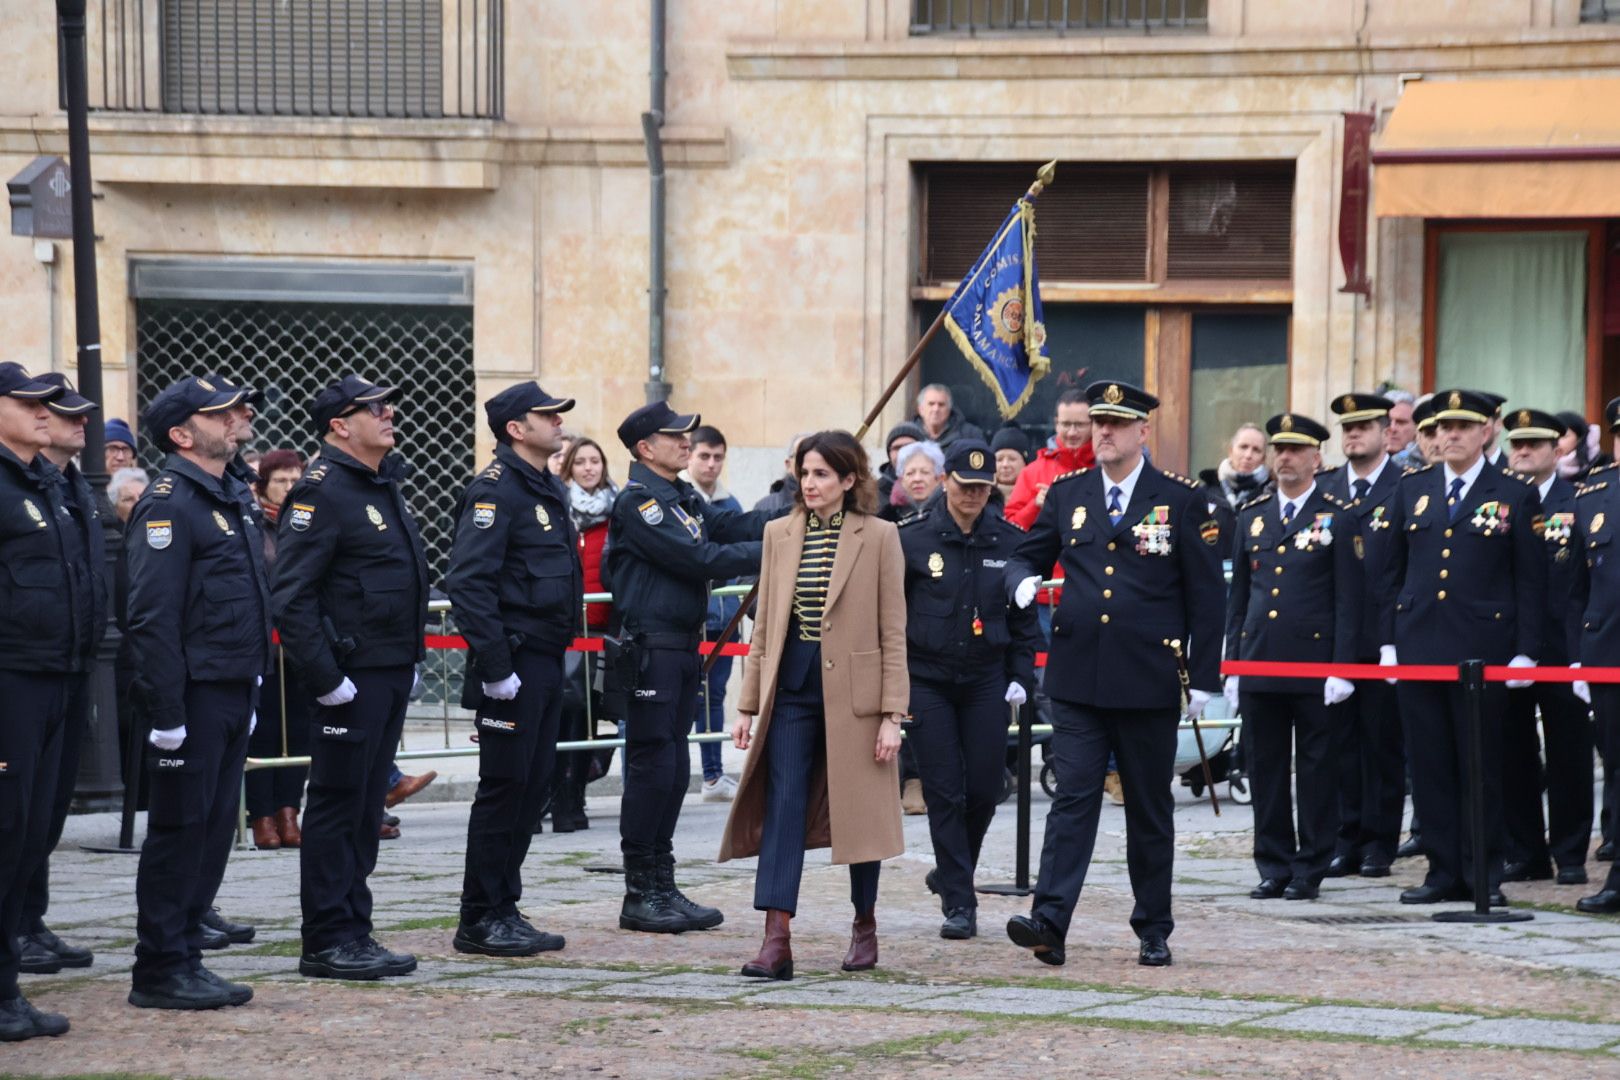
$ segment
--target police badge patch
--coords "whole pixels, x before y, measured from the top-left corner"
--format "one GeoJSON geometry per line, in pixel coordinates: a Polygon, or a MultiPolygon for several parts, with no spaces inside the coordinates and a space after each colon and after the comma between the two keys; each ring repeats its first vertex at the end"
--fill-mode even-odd
{"type": "Polygon", "coordinates": [[[474,504],[473,523],[477,529],[486,529],[491,528],[495,520],[496,504],[481,502],[474,504]]]}
{"type": "Polygon", "coordinates": [[[215,510],[212,515],[215,523],[227,537],[236,535],[231,528],[230,523],[221,512],[215,510]]]}
{"type": "Polygon", "coordinates": [[[664,519],[663,509],[656,499],[649,499],[638,506],[638,511],[643,520],[649,525],[654,526],[661,524],[664,519]]]}
{"type": "Polygon", "coordinates": [[[368,504],[366,508],[367,516],[371,523],[376,527],[378,531],[386,531],[387,526],[380,511],[374,505],[368,504]]]}
{"type": "Polygon", "coordinates": [[[172,522],[168,520],[161,521],[147,521],[146,526],[146,534],[148,546],[154,550],[163,550],[169,548],[172,542],[172,522]]]}
{"type": "Polygon", "coordinates": [[[42,513],[36,504],[31,500],[25,498],[23,501],[25,509],[30,519],[34,521],[38,528],[48,528],[42,513]]]}
{"type": "Polygon", "coordinates": [[[551,531],[553,527],[547,511],[544,506],[540,504],[536,504],[535,509],[535,514],[537,521],[542,527],[544,531],[551,531]]]}
{"type": "Polygon", "coordinates": [[[310,527],[315,509],[311,504],[292,504],[289,526],[294,531],[305,531],[310,527]]]}

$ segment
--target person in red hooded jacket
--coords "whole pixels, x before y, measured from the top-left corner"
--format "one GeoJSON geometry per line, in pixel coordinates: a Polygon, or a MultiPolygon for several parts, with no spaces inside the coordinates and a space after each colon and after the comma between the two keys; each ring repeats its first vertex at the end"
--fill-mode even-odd
{"type": "MultiPolygon", "coordinates": [[[[1036,520],[1050,485],[1056,478],[1083,468],[1095,467],[1095,458],[1091,443],[1091,423],[1089,405],[1083,391],[1077,388],[1068,388],[1058,396],[1055,416],[1056,448],[1042,448],[1020,475],[1006,504],[1004,517],[1027,531],[1036,520]]],[[[1037,595],[1037,602],[1044,611],[1058,600],[1057,590],[1041,590],[1037,595]]]]}

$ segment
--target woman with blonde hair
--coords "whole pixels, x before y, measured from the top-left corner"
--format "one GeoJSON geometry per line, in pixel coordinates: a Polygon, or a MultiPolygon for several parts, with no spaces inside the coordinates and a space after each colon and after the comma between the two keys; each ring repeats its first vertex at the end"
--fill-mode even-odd
{"type": "Polygon", "coordinates": [[[911,688],[907,672],[904,561],[897,527],[875,516],[875,487],[865,449],[847,432],[827,430],[806,438],[797,449],[794,471],[799,482],[796,510],[765,528],[756,622],[733,734],[735,746],[749,752],[719,855],[720,860],[759,855],[754,907],[766,913],[764,943],[758,956],[742,968],[743,976],[791,980],[793,971],[789,923],[795,913],[806,848],[831,847],[832,862],[849,865],[854,916],[851,943],[842,965],[845,971],[869,970],[878,962],[875,913],[880,861],[904,852],[895,764],[911,688]]]}

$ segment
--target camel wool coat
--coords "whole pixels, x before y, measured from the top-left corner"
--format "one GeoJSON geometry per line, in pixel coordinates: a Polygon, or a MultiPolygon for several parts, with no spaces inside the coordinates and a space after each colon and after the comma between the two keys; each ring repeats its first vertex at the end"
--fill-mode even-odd
{"type": "MultiPolygon", "coordinates": [[[[908,713],[910,696],[905,630],[904,559],[896,525],[871,516],[848,511],[840,532],[822,625],[821,671],[825,711],[825,765],[813,779],[806,820],[806,849],[830,847],[833,863],[852,864],[889,858],[904,853],[896,762],[877,764],[874,755],[883,715],[908,713]]],[[[745,668],[738,711],[757,716],[752,742],[720,848],[719,861],[754,856],[760,851],[768,771],[765,754],[783,644],[788,631],[807,518],[802,508],[765,526],[755,630],[745,668]]]]}

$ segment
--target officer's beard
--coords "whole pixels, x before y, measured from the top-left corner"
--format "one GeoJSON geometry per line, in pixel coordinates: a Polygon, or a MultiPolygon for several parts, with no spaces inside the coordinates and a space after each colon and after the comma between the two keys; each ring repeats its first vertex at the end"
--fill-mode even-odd
{"type": "Polygon", "coordinates": [[[192,444],[188,451],[194,456],[213,463],[227,463],[235,457],[237,450],[235,442],[228,436],[217,436],[195,424],[187,424],[188,429],[192,437],[192,444]]]}

